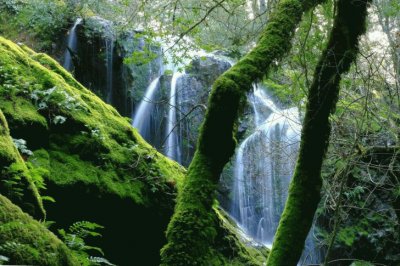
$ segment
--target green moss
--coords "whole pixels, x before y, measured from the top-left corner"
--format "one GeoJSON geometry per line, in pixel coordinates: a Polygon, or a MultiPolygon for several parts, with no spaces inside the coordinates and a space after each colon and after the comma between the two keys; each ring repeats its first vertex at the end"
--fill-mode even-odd
{"type": "Polygon", "coordinates": [[[0,110],[0,162],[2,166],[8,165],[13,162],[17,160],[17,151],[11,140],[7,123],[4,116],[2,112],[0,110]]]}
{"type": "MultiPolygon", "coordinates": [[[[237,231],[224,214],[214,206],[214,197],[209,195],[214,195],[216,183],[214,181],[198,178],[186,179],[178,195],[178,201],[173,218],[170,223],[167,232],[168,244],[161,250],[162,260],[162,265],[262,265],[261,262],[264,258],[262,252],[244,246],[238,236],[235,232],[237,231]],[[215,241],[210,242],[210,239],[215,239],[215,241]]],[[[210,165],[200,153],[195,153],[196,160],[190,165],[188,177],[191,177],[191,172],[195,171],[201,176],[208,176],[213,168],[204,168],[210,165]]]]}
{"type": "Polygon", "coordinates": [[[0,109],[0,169],[1,173],[0,188],[0,193],[9,197],[17,202],[25,210],[38,217],[44,217],[45,213],[40,196],[27,167],[26,166],[22,158],[14,144],[11,138],[7,123],[3,114],[0,109]]]}
{"type": "Polygon", "coordinates": [[[214,210],[219,220],[217,241],[215,246],[219,252],[223,254],[227,261],[223,264],[230,265],[264,265],[265,261],[269,254],[269,250],[265,247],[261,246],[254,246],[254,244],[248,242],[248,240],[243,237],[244,233],[240,233],[241,229],[237,227],[235,222],[221,209],[214,205],[214,210]]]}
{"type": "Polygon", "coordinates": [[[22,265],[22,264],[54,266],[79,265],[77,260],[73,256],[66,246],[41,224],[28,215],[22,212],[20,208],[15,205],[6,198],[0,195],[0,255],[5,256],[9,259],[8,264],[22,265]]]}
{"type": "Polygon", "coordinates": [[[4,74],[0,88],[0,108],[4,110],[5,116],[10,123],[11,133],[28,141],[28,146],[41,151],[45,148],[49,155],[47,166],[50,173],[49,178],[53,181],[63,186],[72,185],[76,182],[101,186],[102,191],[118,195],[122,198],[130,198],[139,204],[151,203],[151,198],[146,198],[147,190],[154,190],[155,185],[161,189],[163,183],[167,186],[177,183],[182,179],[185,170],[158,153],[140,137],[127,120],[119,115],[114,108],[106,104],[91,92],[78,83],[75,79],[56,62],[45,54],[37,54],[25,46],[20,47],[7,40],[0,38],[0,66],[4,74]],[[29,138],[35,127],[37,132],[33,138],[29,138]],[[56,122],[61,117],[63,123],[56,122]]]}
{"type": "Polygon", "coordinates": [[[215,188],[215,184],[210,180],[198,178],[191,178],[191,170],[196,172],[200,170],[204,177],[210,175],[209,168],[205,169],[203,166],[208,164],[205,157],[198,153],[196,153],[193,161],[189,169],[188,177],[178,195],[178,200],[175,209],[174,215],[168,227],[167,234],[168,243],[161,251],[162,261],[162,265],[205,265],[210,262],[213,265],[221,265],[223,260],[222,256],[218,254],[208,241],[215,238],[217,234],[216,227],[216,218],[213,214],[212,209],[213,198],[208,195],[214,195],[215,188]],[[195,197],[192,195],[201,195],[195,197]]]}
{"type": "Polygon", "coordinates": [[[80,90],[85,90],[83,86],[77,81],[74,79],[70,72],[59,66],[59,64],[55,61],[45,54],[41,53],[37,53],[37,54],[26,46],[22,46],[22,49],[32,56],[32,58],[36,60],[44,66],[55,73],[61,76],[69,85],[74,87],[80,90]]]}

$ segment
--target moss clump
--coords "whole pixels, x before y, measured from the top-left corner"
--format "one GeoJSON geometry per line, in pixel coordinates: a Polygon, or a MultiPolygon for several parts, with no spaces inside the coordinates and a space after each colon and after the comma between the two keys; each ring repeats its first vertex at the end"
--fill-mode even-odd
{"type": "Polygon", "coordinates": [[[235,223],[222,209],[215,205],[214,210],[219,222],[217,229],[218,234],[216,238],[217,240],[215,244],[216,249],[225,257],[225,265],[247,265],[251,266],[264,265],[265,261],[269,254],[269,250],[265,247],[261,246],[256,246],[243,237],[244,233],[240,234],[241,229],[238,228],[235,223]]]}
{"type": "Polygon", "coordinates": [[[0,255],[4,256],[8,258],[7,264],[21,265],[22,264],[50,266],[59,266],[79,265],[77,260],[73,256],[71,252],[58,238],[45,228],[45,226],[38,222],[28,215],[22,212],[22,210],[0,194],[0,255]]]}
{"type": "Polygon", "coordinates": [[[0,169],[1,173],[0,186],[0,193],[14,200],[25,210],[34,215],[41,218],[45,216],[45,213],[40,196],[28,169],[13,142],[11,138],[7,123],[3,114],[0,109],[0,169]]]}

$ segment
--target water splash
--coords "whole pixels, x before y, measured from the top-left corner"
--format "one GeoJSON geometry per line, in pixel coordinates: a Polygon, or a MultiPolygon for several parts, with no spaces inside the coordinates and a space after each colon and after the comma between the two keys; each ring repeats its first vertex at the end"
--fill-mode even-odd
{"type": "Polygon", "coordinates": [[[72,71],[73,67],[72,56],[71,52],[75,53],[77,49],[77,36],[76,29],[78,25],[82,22],[82,18],[78,18],[73,25],[69,31],[67,42],[67,49],[65,50],[64,57],[64,61],[63,66],[66,70],[71,71],[72,71]]]}

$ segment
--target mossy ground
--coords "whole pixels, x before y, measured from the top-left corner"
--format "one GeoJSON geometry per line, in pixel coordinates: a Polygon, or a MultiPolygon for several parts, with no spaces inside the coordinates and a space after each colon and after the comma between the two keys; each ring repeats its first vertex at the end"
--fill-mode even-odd
{"type": "Polygon", "coordinates": [[[55,235],[45,228],[45,226],[26,214],[18,207],[2,195],[0,195],[0,255],[7,257],[9,259],[5,264],[19,265],[24,264],[50,266],[60,266],[79,265],[77,260],[73,256],[71,252],[55,235]]]}

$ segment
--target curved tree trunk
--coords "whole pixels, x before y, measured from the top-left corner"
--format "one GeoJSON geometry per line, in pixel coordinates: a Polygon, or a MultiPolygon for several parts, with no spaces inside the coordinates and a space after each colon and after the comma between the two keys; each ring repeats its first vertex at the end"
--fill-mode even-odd
{"type": "Polygon", "coordinates": [[[196,152],[181,190],[178,196],[174,214],[167,230],[167,244],[161,251],[162,265],[218,265],[217,258],[212,246],[216,234],[214,217],[211,209],[214,201],[216,185],[223,168],[233,154],[236,144],[234,137],[237,126],[238,112],[245,101],[247,93],[250,89],[253,82],[261,79],[268,71],[272,63],[281,58],[290,49],[291,41],[294,31],[301,19],[303,12],[316,5],[323,0],[281,0],[271,16],[262,36],[254,49],[235,65],[221,76],[214,84],[204,122],[201,129],[196,152]]]}
{"type": "Polygon", "coordinates": [[[358,52],[358,39],[365,31],[365,22],[369,0],[338,0],[337,5],[337,12],[327,45],[316,68],[313,82],[309,90],[305,119],[303,125],[299,156],[293,178],[290,185],[288,199],[281,219],[278,228],[270,255],[266,264],[270,266],[285,265],[296,265],[301,255],[306,237],[312,224],[314,214],[320,199],[320,191],[322,182],[321,175],[322,161],[328,146],[330,133],[330,124],[329,117],[336,107],[339,91],[339,85],[342,74],[348,71],[358,52]]]}

